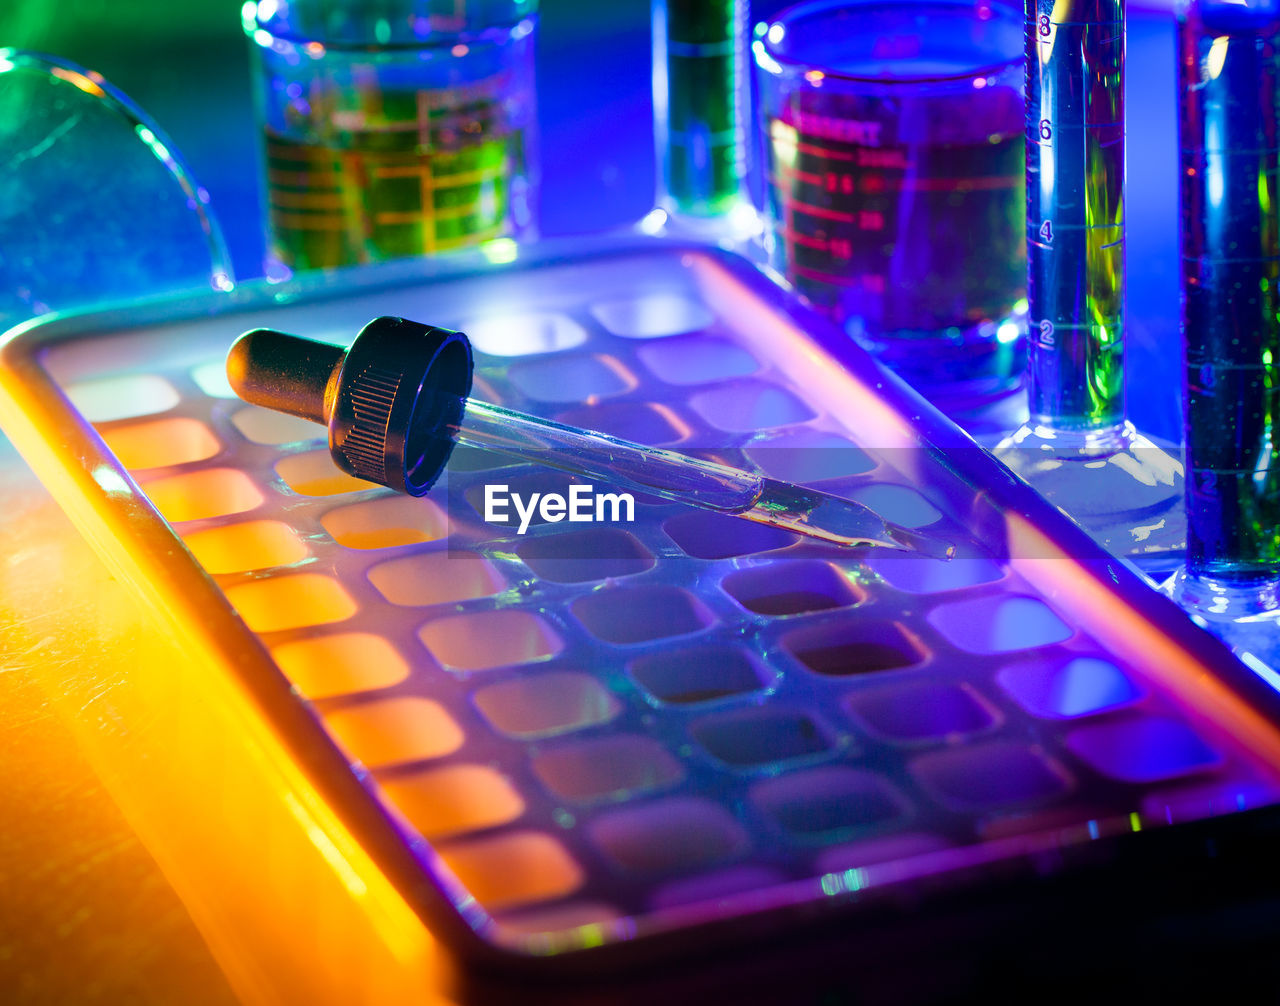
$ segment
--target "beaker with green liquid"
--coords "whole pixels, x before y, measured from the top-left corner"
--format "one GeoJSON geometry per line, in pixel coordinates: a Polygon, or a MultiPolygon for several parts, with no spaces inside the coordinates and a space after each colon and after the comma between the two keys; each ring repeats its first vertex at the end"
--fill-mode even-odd
{"type": "Polygon", "coordinates": [[[269,278],[284,278],[291,270],[342,266],[457,250],[497,238],[529,239],[535,234],[537,173],[533,54],[538,0],[377,0],[340,4],[319,0],[260,0],[242,8],[243,27],[251,43],[262,146],[269,278]]]}

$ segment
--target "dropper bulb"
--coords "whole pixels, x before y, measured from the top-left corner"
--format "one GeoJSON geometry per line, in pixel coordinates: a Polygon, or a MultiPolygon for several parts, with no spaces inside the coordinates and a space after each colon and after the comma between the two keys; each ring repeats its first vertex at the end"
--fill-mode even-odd
{"type": "Polygon", "coordinates": [[[228,381],[238,396],[247,402],[325,425],[329,422],[325,406],[326,388],[346,354],[343,348],[268,329],[257,329],[244,333],[229,351],[226,365],[228,381]]]}
{"type": "Polygon", "coordinates": [[[424,495],[439,477],[453,447],[452,430],[460,419],[471,384],[473,362],[469,343],[464,334],[386,315],[369,322],[346,349],[269,329],[254,329],[241,336],[229,351],[225,370],[233,390],[245,401],[326,425],[330,453],[339,468],[356,477],[416,496],[424,495]]]}

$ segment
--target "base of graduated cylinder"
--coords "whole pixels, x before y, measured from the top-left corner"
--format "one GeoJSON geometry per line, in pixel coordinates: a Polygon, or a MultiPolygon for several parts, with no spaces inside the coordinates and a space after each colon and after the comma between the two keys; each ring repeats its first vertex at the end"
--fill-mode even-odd
{"type": "Polygon", "coordinates": [[[759,239],[763,226],[759,213],[745,197],[734,200],[725,210],[706,214],[690,212],[688,206],[678,206],[668,194],[660,192],[656,207],[637,223],[637,228],[644,233],[680,240],[689,240],[716,245],[739,252],[749,258],[760,260],[759,239]]]}
{"type": "Polygon", "coordinates": [[[1236,621],[1272,617],[1280,618],[1280,577],[1241,582],[1194,574],[1185,568],[1175,573],[1161,588],[1181,605],[1211,621],[1236,621]]]}
{"type": "Polygon", "coordinates": [[[1260,664],[1273,674],[1280,673],[1280,577],[1240,583],[1190,573],[1184,567],[1161,585],[1161,590],[1184,608],[1201,625],[1219,637],[1254,670],[1261,670],[1260,664]]]}
{"type": "Polygon", "coordinates": [[[1110,553],[1128,558],[1144,569],[1167,569],[1178,562],[1185,551],[1186,527],[1184,503],[1185,477],[1183,465],[1168,445],[1161,445],[1138,432],[1128,421],[1100,429],[1064,429],[1032,423],[1025,425],[994,448],[995,455],[1048,500],[1069,515],[1110,553]]]}

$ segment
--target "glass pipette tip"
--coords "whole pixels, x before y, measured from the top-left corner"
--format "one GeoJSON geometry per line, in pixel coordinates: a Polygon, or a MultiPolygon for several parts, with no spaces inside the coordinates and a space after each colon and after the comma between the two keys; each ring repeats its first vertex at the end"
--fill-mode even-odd
{"type": "Polygon", "coordinates": [[[350,474],[416,496],[426,494],[441,472],[454,444],[493,451],[646,494],[757,522],[837,545],[887,547],[948,560],[956,551],[951,542],[884,519],[866,505],[686,454],[552,422],[469,398],[472,364],[469,344],[462,334],[396,318],[378,318],[365,327],[348,349],[262,328],[243,334],[228,354],[227,371],[232,388],[248,402],[322,423],[329,429],[330,452],[338,466],[350,474]]]}

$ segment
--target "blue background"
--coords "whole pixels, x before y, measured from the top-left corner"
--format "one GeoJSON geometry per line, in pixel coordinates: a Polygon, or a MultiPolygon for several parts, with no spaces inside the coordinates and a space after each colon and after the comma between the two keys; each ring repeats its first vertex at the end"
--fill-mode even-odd
{"type": "MultiPolygon", "coordinates": [[[[162,0],[12,0],[0,14],[0,43],[61,54],[103,74],[147,109],[171,136],[211,196],[240,279],[262,275],[263,248],[248,48],[239,26],[239,0],[199,0],[188,5],[162,0]]],[[[542,166],[541,230],[547,236],[584,234],[630,224],[650,209],[654,187],[648,0],[542,0],[537,67],[542,166]]],[[[1179,400],[1176,108],[1172,16],[1167,10],[1129,5],[1127,84],[1128,154],[1128,378],[1131,416],[1145,429],[1171,439],[1180,437],[1179,400]]],[[[785,5],[777,0],[759,0],[751,5],[750,21],[764,20],[785,5]]]]}

